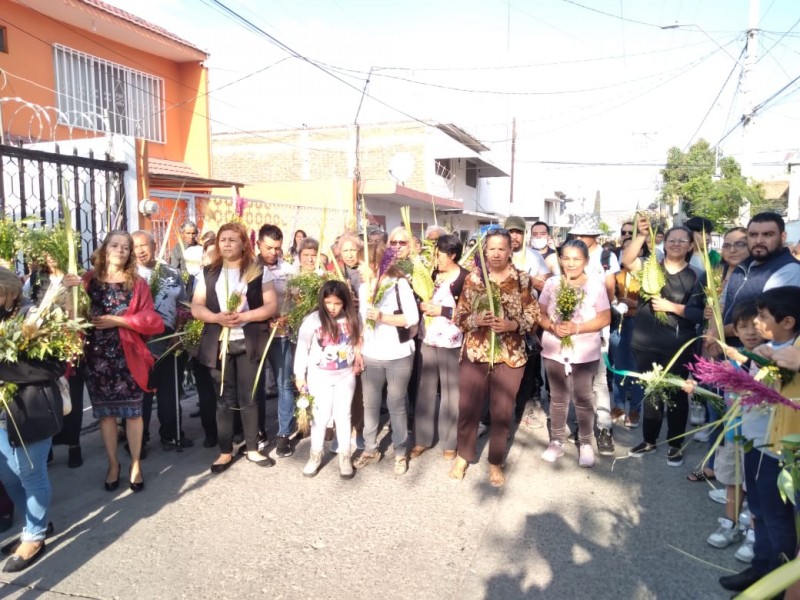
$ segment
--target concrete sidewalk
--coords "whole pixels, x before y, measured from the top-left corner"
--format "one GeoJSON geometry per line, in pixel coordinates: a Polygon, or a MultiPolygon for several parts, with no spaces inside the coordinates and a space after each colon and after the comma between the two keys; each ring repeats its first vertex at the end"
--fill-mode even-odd
{"type": "MultiPolygon", "coordinates": [[[[716,582],[719,575],[745,567],[733,559],[734,548],[718,551],[704,542],[724,508],[707,499],[708,484],[687,482],[685,476],[704,453],[705,445],[689,443],[683,468],[668,468],[664,451],[638,459],[599,458],[595,469],[579,469],[574,446],[554,465],[539,459],[547,441],[544,427],[518,429],[507,462],[507,485],[500,491],[489,486],[484,448],[480,463],[469,468],[464,482],[453,482],[446,476],[450,465],[436,448],[411,461],[407,475],[394,476],[391,455],[359,472],[352,481],[341,480],[331,454],[317,478],[303,478],[301,470],[308,457],[308,440],[300,440],[295,455],[266,470],[242,459],[224,474],[212,476],[208,469],[218,450],[202,448],[198,419],[186,419],[185,426],[197,445],[181,453],[165,452],[151,442],[150,456],[143,462],[146,489],[137,495],[127,490],[128,459],[121,447],[123,476],[119,492],[109,493],[103,489],[106,465],[99,433],[90,431],[83,438],[84,467],[66,469],[66,447],[56,447],[51,472],[54,490],[51,516],[57,530],[42,561],[17,576],[0,573],[0,598],[282,598],[381,599],[648,598],[729,598],[716,582]]],[[[629,431],[616,430],[617,455],[640,441],[641,429],[629,431]]],[[[195,397],[184,400],[184,415],[194,409],[195,397]]],[[[18,520],[7,540],[21,527],[18,520]]]]}

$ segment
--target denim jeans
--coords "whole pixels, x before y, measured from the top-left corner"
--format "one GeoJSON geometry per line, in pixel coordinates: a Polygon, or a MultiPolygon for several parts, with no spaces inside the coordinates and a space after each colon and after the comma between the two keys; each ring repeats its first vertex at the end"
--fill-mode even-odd
{"type": "Polygon", "coordinates": [[[267,358],[272,369],[278,392],[278,436],[289,436],[294,432],[295,418],[294,419],[295,408],[296,390],[293,380],[294,347],[288,337],[275,337],[267,353],[267,358]]]}
{"type": "Polygon", "coordinates": [[[777,483],[779,474],[782,469],[778,460],[756,449],[752,449],[744,455],[745,478],[749,508],[755,520],[755,540],[753,548],[754,557],[751,565],[758,575],[764,575],[778,568],[781,564],[781,554],[791,559],[796,556],[796,538],[793,507],[791,503],[782,501],[777,483]]]}
{"type": "MultiPolygon", "coordinates": [[[[637,367],[631,346],[634,323],[634,317],[624,317],[620,328],[612,330],[610,338],[610,356],[613,356],[614,369],[625,371],[636,371],[637,367]]],[[[626,397],[629,397],[630,405],[630,411],[635,411],[641,414],[644,394],[644,388],[639,384],[636,378],[613,374],[613,402],[615,407],[625,410],[626,397]]]]}
{"type": "Polygon", "coordinates": [[[48,511],[51,499],[51,489],[47,469],[47,457],[51,447],[51,438],[35,442],[27,442],[24,448],[10,446],[7,427],[0,427],[0,478],[14,504],[17,511],[24,511],[25,519],[21,540],[25,542],[41,541],[45,539],[48,520],[48,511]]]}
{"type": "Polygon", "coordinates": [[[411,355],[400,359],[390,360],[374,360],[364,356],[365,370],[361,375],[362,381],[364,408],[364,435],[366,452],[373,453],[377,451],[377,435],[380,418],[380,410],[382,402],[382,391],[384,383],[388,386],[386,399],[392,430],[392,441],[397,458],[405,456],[408,435],[407,406],[408,399],[407,395],[408,383],[413,367],[414,356],[411,355]]]}

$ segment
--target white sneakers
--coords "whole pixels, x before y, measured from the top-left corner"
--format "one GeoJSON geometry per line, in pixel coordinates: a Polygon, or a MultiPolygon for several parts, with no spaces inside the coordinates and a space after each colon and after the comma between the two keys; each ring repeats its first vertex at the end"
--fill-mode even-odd
{"type": "Polygon", "coordinates": [[[720,526],[715,532],[710,535],[707,539],[708,544],[714,547],[722,549],[727,547],[742,540],[743,536],[742,530],[729,519],[723,517],[718,519],[720,526]]]}
{"type": "Polygon", "coordinates": [[[743,542],[734,555],[735,558],[740,561],[748,564],[752,562],[754,555],[753,547],[754,541],[754,529],[748,528],[743,542]]]}
{"type": "Polygon", "coordinates": [[[321,466],[323,454],[322,450],[318,452],[311,451],[309,459],[305,466],[303,470],[303,475],[306,477],[313,477],[317,475],[321,466]]]}
{"type": "Polygon", "coordinates": [[[542,453],[541,458],[548,462],[555,462],[559,458],[565,454],[564,447],[562,442],[555,441],[551,441],[547,449],[542,453]]]}
{"type": "Polygon", "coordinates": [[[586,468],[590,468],[594,466],[595,462],[595,456],[593,448],[591,444],[581,444],[579,447],[579,466],[586,468]]]}
{"type": "Polygon", "coordinates": [[[727,504],[727,493],[725,488],[719,488],[708,491],[709,498],[713,501],[723,505],[727,504]]]}

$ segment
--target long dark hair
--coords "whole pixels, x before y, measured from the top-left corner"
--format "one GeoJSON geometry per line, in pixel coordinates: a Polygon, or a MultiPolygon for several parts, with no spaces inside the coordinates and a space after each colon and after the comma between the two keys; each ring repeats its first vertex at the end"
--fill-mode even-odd
{"type": "Polygon", "coordinates": [[[348,285],[338,280],[331,280],[325,282],[321,288],[318,299],[318,312],[323,332],[335,343],[339,337],[339,329],[337,323],[330,315],[325,307],[324,300],[330,296],[334,296],[343,302],[343,312],[353,345],[357,345],[361,332],[360,319],[355,307],[355,301],[348,285]]]}
{"type": "Polygon", "coordinates": [[[219,240],[223,232],[228,231],[235,232],[239,237],[242,243],[242,258],[240,266],[240,274],[244,274],[246,271],[255,260],[255,255],[247,231],[243,225],[231,222],[222,225],[219,229],[214,242],[216,250],[214,259],[210,266],[212,271],[221,271],[223,264],[223,258],[219,249],[219,240]]]}
{"type": "Polygon", "coordinates": [[[290,255],[295,255],[299,253],[298,245],[296,239],[298,233],[303,233],[304,239],[308,237],[305,231],[300,228],[293,233],[291,247],[290,245],[289,251],[290,255]]]}
{"type": "Polygon", "coordinates": [[[94,278],[100,281],[104,281],[108,273],[108,264],[107,259],[108,245],[113,237],[118,236],[124,237],[128,242],[130,251],[128,259],[123,269],[125,277],[124,288],[129,291],[133,289],[135,282],[139,277],[133,250],[134,243],[131,234],[126,231],[120,230],[113,230],[107,234],[100,247],[95,252],[93,256],[94,278]]]}

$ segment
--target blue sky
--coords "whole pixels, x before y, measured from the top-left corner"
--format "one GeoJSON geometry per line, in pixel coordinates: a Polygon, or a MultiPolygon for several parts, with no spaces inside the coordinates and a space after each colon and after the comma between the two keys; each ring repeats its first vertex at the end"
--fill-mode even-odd
{"type": "MultiPolygon", "coordinates": [[[[213,0],[113,0],[115,4],[171,30],[210,52],[210,86],[212,102],[212,131],[265,130],[353,122],[368,72],[372,69],[367,97],[358,116],[361,123],[417,118],[456,123],[492,145],[501,163],[507,150],[512,116],[517,119],[518,195],[547,196],[557,189],[591,201],[599,188],[605,209],[629,210],[637,201],[648,204],[657,193],[658,166],[671,146],[684,148],[701,136],[715,144],[739,121],[745,102],[737,60],[744,45],[750,2],[743,0],[528,0],[408,0],[401,2],[338,0],[227,0],[223,3],[299,54],[323,67],[315,67],[225,16],[213,0]],[[678,23],[683,27],[664,31],[660,26],[678,23]]],[[[751,79],[751,103],[757,105],[800,74],[800,4],[795,0],[759,0],[759,59],[751,79]]],[[[766,106],[747,135],[756,176],[781,175],[784,155],[800,146],[800,81],[766,106]]],[[[741,127],[720,144],[724,154],[743,159],[741,127]]]]}

